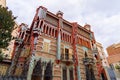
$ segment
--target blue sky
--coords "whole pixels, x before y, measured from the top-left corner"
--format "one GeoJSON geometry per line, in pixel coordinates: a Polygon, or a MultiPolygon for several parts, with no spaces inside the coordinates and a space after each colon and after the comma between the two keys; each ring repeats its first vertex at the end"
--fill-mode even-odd
{"type": "Polygon", "coordinates": [[[20,25],[21,22],[27,23],[26,24],[30,25],[35,14],[36,8],[42,5],[43,6],[47,8],[50,11],[54,13],[55,13],[59,10],[61,10],[64,14],[64,18],[69,21],[72,22],[77,22],[82,26],[87,23],[91,25],[92,30],[93,30],[97,41],[103,44],[104,49],[108,46],[114,43],[116,43],[120,42],[120,7],[119,2],[120,4],[120,0],[7,0],[7,6],[8,6],[10,10],[12,10],[14,15],[17,16],[18,16],[17,21],[20,25]]]}

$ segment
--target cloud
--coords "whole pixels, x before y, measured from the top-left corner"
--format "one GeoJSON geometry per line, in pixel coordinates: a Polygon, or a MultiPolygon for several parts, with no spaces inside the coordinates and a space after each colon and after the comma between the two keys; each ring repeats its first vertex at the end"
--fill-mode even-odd
{"type": "Polygon", "coordinates": [[[7,0],[7,4],[10,10],[11,9],[16,17],[17,15],[18,17],[17,22],[22,23],[20,22],[24,22],[30,25],[35,14],[36,9],[37,7],[42,5],[44,6],[50,11],[54,13],[55,13],[59,10],[63,11],[64,15],[64,18],[69,21],[73,22],[73,21],[77,22],[81,25],[84,25],[86,23],[90,24],[95,34],[96,40],[102,43],[105,48],[110,45],[114,43],[116,43],[120,41],[120,36],[119,38],[120,30],[119,32],[120,28],[120,12],[117,10],[120,10],[120,6],[119,5],[120,1],[118,0],[73,0],[75,1],[71,0],[7,0]]]}

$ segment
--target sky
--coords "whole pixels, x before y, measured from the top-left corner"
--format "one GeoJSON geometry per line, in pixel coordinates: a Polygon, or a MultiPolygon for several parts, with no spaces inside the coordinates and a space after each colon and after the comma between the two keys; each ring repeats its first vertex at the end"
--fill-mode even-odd
{"type": "Polygon", "coordinates": [[[63,18],[71,22],[77,22],[81,25],[84,26],[86,23],[91,25],[91,28],[94,33],[96,40],[97,41],[103,44],[104,50],[109,46],[115,43],[119,43],[120,41],[120,4],[120,0],[7,0],[7,5],[9,9],[13,11],[14,16],[17,16],[17,20],[16,20],[18,24],[22,23],[22,22],[27,24],[30,26],[36,11],[36,8],[40,7],[38,6],[43,6],[45,7],[51,12],[56,14],[59,10],[63,12],[64,13],[63,18]]]}

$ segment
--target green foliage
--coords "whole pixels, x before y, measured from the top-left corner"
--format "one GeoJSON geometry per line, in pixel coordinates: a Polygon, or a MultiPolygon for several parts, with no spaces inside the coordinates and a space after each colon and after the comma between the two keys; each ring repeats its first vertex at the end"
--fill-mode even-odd
{"type": "Polygon", "coordinates": [[[4,56],[1,50],[0,51],[0,62],[3,60],[4,56]]]}
{"type": "Polygon", "coordinates": [[[0,6],[0,48],[6,48],[11,40],[12,38],[11,33],[13,29],[15,24],[14,19],[15,21],[15,17],[12,15],[12,11],[9,11],[8,8],[3,8],[5,7],[0,6]]]}
{"type": "Polygon", "coordinates": [[[115,66],[116,69],[120,69],[120,66],[118,65],[115,66]]]}

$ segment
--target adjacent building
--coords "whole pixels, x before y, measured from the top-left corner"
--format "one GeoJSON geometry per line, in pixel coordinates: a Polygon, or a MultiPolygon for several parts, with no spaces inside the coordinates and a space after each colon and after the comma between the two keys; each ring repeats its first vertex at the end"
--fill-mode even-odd
{"type": "Polygon", "coordinates": [[[9,42],[9,47],[8,45],[7,49],[3,49],[2,51],[6,57],[6,58],[11,59],[12,57],[14,46],[15,39],[18,35],[19,31],[19,27],[17,23],[15,23],[15,25],[11,34],[13,39],[9,42]]]}
{"type": "Polygon", "coordinates": [[[108,53],[108,58],[107,59],[109,64],[112,69],[114,69],[115,73],[116,73],[116,77],[120,79],[120,43],[116,43],[118,44],[114,44],[106,48],[106,49],[108,53]]]}
{"type": "Polygon", "coordinates": [[[70,22],[64,19],[63,16],[63,12],[59,11],[55,14],[52,13],[42,6],[38,7],[40,8],[37,8],[35,16],[31,25],[29,29],[26,24],[21,24],[20,27],[18,36],[15,42],[13,53],[13,59],[12,64],[8,73],[8,75],[20,76],[24,76],[27,77],[27,80],[99,80],[97,68],[95,63],[93,53],[94,55],[94,47],[95,41],[94,34],[91,30],[91,26],[87,24],[84,26],[79,25],[77,22],[70,22]]]}
{"type": "Polygon", "coordinates": [[[5,59],[1,62],[0,63],[0,76],[4,76],[8,73],[6,72],[8,71],[11,64],[11,60],[7,59],[5,59]]]}
{"type": "Polygon", "coordinates": [[[3,5],[1,6],[6,7],[6,0],[0,0],[0,5],[3,5]]]}
{"type": "Polygon", "coordinates": [[[109,64],[114,66],[114,67],[118,64],[120,63],[120,57],[119,59],[120,53],[120,43],[116,43],[118,44],[114,44],[106,48],[108,49],[106,49],[108,53],[108,62],[109,64]]]}
{"type": "Polygon", "coordinates": [[[104,49],[101,43],[97,42],[96,41],[97,50],[98,48],[98,53],[100,57],[102,64],[102,66],[106,67],[110,67],[109,66],[106,55],[104,51],[104,49]]]}
{"type": "MultiPolygon", "coordinates": [[[[9,47],[8,45],[7,49],[2,49],[2,53],[4,53],[4,57],[3,61],[0,61],[0,77],[2,74],[2,76],[6,75],[8,71],[11,64],[12,55],[14,50],[14,45],[15,39],[11,40],[9,43],[9,47]]],[[[11,35],[12,35],[12,37],[16,38],[17,37],[19,28],[17,24],[15,24],[14,28],[11,35]]]]}

